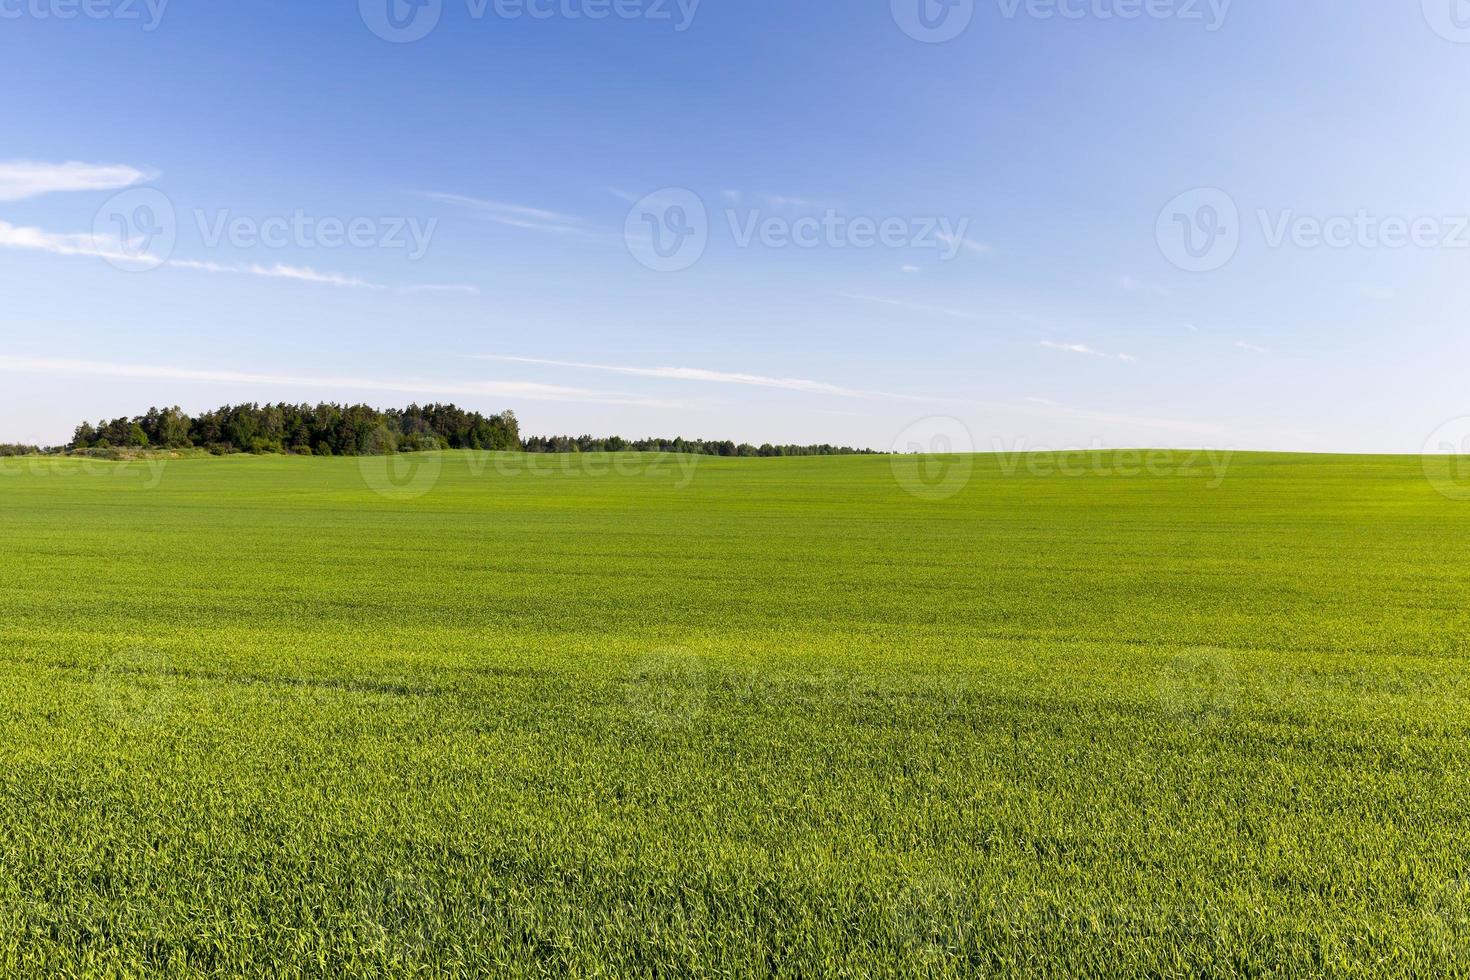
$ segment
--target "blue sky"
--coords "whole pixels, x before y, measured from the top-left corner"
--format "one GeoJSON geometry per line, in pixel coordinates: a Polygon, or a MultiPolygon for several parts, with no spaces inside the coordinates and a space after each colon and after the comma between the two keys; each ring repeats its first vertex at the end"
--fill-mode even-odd
{"type": "Polygon", "coordinates": [[[1470,47],[1451,0],[1376,5],[1190,0],[865,0],[806,4],[756,0],[571,0],[391,2],[418,41],[384,40],[388,0],[322,3],[83,0],[0,0],[0,211],[0,439],[60,443],[79,419],[137,413],[167,401],[195,410],[237,400],[451,400],[482,410],[516,409],[527,431],[839,442],[886,448],[928,418],[956,418],[975,450],[1104,445],[1417,452],[1445,421],[1470,415],[1465,316],[1470,284],[1470,183],[1464,102],[1470,47]],[[677,224],[697,250],[661,263],[649,245],[677,224]],[[918,4],[951,40],[925,41],[918,4]]]}

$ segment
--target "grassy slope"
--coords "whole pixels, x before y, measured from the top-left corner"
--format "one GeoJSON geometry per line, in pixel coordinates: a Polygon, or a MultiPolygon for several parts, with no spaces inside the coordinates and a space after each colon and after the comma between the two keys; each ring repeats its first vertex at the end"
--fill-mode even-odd
{"type": "Polygon", "coordinates": [[[887,974],[1186,975],[1437,972],[1470,952],[1470,639],[1470,505],[1437,495],[1416,459],[1238,456],[1218,488],[1207,477],[1005,474],[996,458],[977,458],[966,489],[942,502],[903,493],[886,458],[699,461],[693,476],[622,457],[622,474],[604,474],[608,459],[536,461],[544,472],[448,453],[430,493],[414,498],[374,493],[388,461],[229,458],[173,461],[156,477],[143,465],[14,461],[0,469],[0,827],[0,973],[47,968],[174,972],[597,973],[616,975],[887,974]]]}

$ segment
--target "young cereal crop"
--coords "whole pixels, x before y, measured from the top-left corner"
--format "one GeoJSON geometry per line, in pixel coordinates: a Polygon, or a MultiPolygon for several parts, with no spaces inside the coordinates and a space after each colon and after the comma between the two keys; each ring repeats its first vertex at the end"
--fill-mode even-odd
{"type": "Polygon", "coordinates": [[[1470,953],[1470,505],[1436,491],[1417,458],[1241,456],[1219,475],[1206,466],[1022,465],[993,456],[937,463],[901,458],[727,459],[628,455],[530,458],[449,453],[370,459],[221,458],[123,462],[17,459],[0,468],[0,828],[0,975],[505,977],[1463,976],[1470,953]],[[963,467],[937,494],[905,466],[963,467]]]}

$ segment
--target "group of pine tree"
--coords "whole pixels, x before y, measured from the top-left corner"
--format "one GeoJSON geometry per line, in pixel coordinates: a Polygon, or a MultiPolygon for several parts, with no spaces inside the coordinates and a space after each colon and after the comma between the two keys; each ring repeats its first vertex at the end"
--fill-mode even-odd
{"type": "Polygon", "coordinates": [[[721,456],[765,457],[862,454],[869,451],[830,445],[750,445],[725,441],[575,437],[522,437],[513,411],[488,416],[451,405],[434,404],[382,411],[366,405],[247,404],[226,406],[191,417],[177,407],[150,410],[142,416],[78,425],[68,451],[165,449],[170,450],[201,449],[216,454],[240,453],[351,456],[450,449],[552,453],[615,451],[655,451],[721,456]]]}

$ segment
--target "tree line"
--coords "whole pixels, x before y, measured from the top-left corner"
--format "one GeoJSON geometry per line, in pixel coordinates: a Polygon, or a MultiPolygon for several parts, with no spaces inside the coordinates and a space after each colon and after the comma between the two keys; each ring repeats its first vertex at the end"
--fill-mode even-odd
{"type": "Polygon", "coordinates": [[[808,445],[739,444],[729,441],[688,440],[682,438],[627,440],[620,437],[596,438],[589,435],[576,437],[527,437],[522,442],[522,451],[536,453],[612,452],[624,451],[661,452],[734,457],[779,457],[875,454],[872,450],[836,446],[828,444],[808,445]]]}
{"type": "Polygon", "coordinates": [[[201,449],[220,455],[234,453],[352,456],[452,449],[554,453],[614,451],[655,451],[731,457],[763,457],[867,454],[872,451],[829,445],[760,445],[708,440],[596,438],[591,436],[521,437],[518,420],[512,410],[488,416],[449,404],[411,405],[405,409],[379,410],[366,405],[245,403],[190,416],[178,407],[149,409],[144,415],[79,424],[66,451],[159,449],[168,450],[201,449]]]}
{"type": "Polygon", "coordinates": [[[142,416],[78,425],[68,449],[204,449],[216,454],[236,453],[356,456],[441,449],[512,450],[520,445],[518,422],[512,412],[488,416],[449,405],[436,404],[381,411],[366,405],[249,404],[226,406],[191,417],[179,408],[151,408],[142,416]]]}

